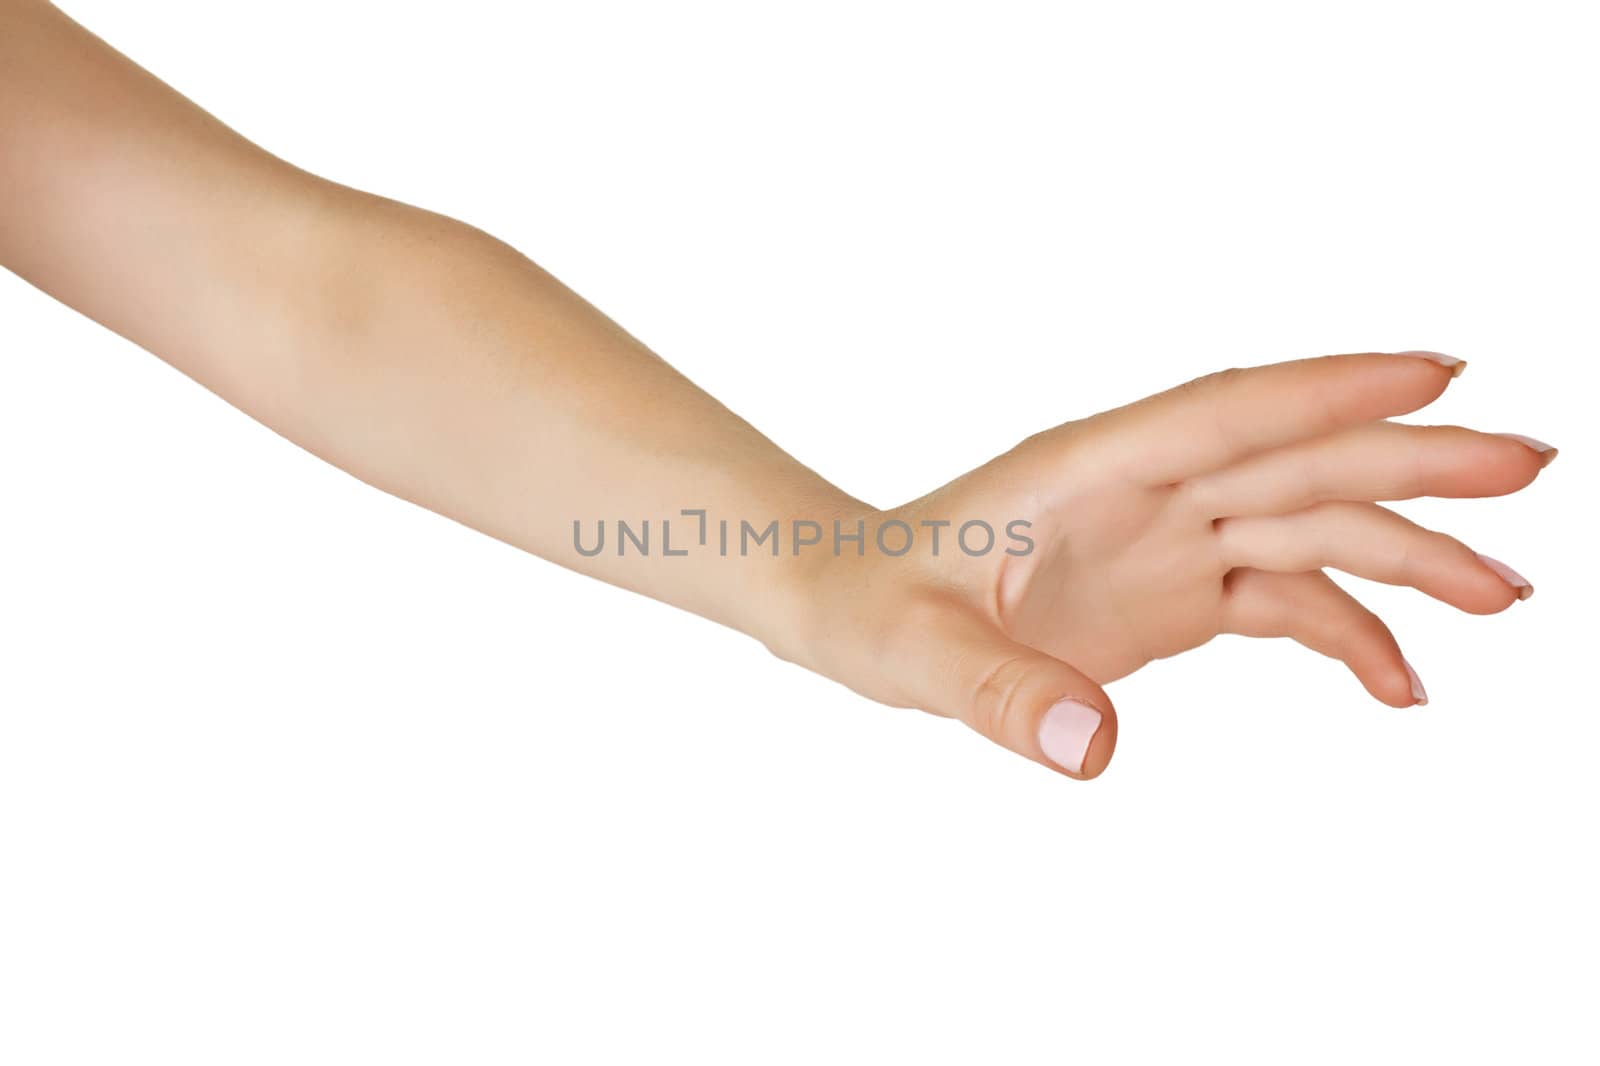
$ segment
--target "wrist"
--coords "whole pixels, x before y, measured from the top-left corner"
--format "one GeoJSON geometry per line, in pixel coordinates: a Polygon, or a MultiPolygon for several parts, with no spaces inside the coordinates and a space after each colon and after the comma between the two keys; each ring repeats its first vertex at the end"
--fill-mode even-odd
{"type": "Polygon", "coordinates": [[[859,573],[870,560],[857,547],[872,536],[874,522],[883,512],[857,500],[843,498],[825,501],[789,518],[789,535],[777,558],[769,558],[752,597],[751,622],[742,628],[777,657],[826,674],[827,644],[843,635],[853,588],[860,583],[859,573]]]}

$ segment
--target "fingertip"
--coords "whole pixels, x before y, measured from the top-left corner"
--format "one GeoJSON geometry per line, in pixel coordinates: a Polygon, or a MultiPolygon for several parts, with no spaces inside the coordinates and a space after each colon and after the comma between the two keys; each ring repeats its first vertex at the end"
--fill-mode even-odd
{"type": "Polygon", "coordinates": [[[1388,677],[1378,686],[1367,685],[1369,692],[1383,704],[1396,709],[1402,709],[1425,704],[1427,699],[1419,700],[1415,697],[1411,688],[1409,678],[1405,672],[1401,671],[1397,675],[1388,677]]]}
{"type": "Polygon", "coordinates": [[[1486,562],[1478,554],[1463,546],[1464,561],[1452,569],[1449,595],[1441,598],[1462,610],[1473,615],[1487,616],[1501,613],[1518,603],[1521,597],[1520,590],[1486,562]]]}
{"type": "Polygon", "coordinates": [[[1505,563],[1481,553],[1477,553],[1477,559],[1507,587],[1517,600],[1525,600],[1533,595],[1534,587],[1526,578],[1505,563]]]}
{"type": "Polygon", "coordinates": [[[1424,686],[1419,676],[1408,660],[1401,659],[1408,679],[1412,705],[1421,706],[1428,704],[1429,699],[1424,686]]]}
{"type": "Polygon", "coordinates": [[[1085,757],[1081,774],[1083,779],[1092,779],[1099,776],[1107,767],[1114,753],[1118,730],[1117,715],[1108,711],[1103,714],[1102,723],[1092,739],[1085,757]]]}
{"type": "Polygon", "coordinates": [[[1486,579],[1485,584],[1489,586],[1482,594],[1454,604],[1471,615],[1488,616],[1503,613],[1523,598],[1517,590],[1508,589],[1501,580],[1495,579],[1491,582],[1486,579]]]}
{"type": "Polygon", "coordinates": [[[1383,410],[1381,418],[1418,410],[1431,404],[1441,397],[1466,363],[1441,353],[1419,352],[1371,353],[1347,357],[1363,368],[1363,388],[1372,390],[1381,399],[1375,406],[1383,410]]]}
{"type": "MultiPolygon", "coordinates": [[[[1370,695],[1380,703],[1393,708],[1407,708],[1420,704],[1417,694],[1421,689],[1420,678],[1413,682],[1415,672],[1395,648],[1378,659],[1359,662],[1347,660],[1346,665],[1370,695]]],[[[1420,702],[1426,702],[1425,691],[1420,702]]]]}
{"type": "Polygon", "coordinates": [[[1527,487],[1535,481],[1548,463],[1548,456],[1554,449],[1543,452],[1510,435],[1482,432],[1458,426],[1403,427],[1396,432],[1414,435],[1430,449],[1432,483],[1427,487],[1428,494],[1460,498],[1478,498],[1509,495],[1527,487]]]}
{"type": "Polygon", "coordinates": [[[1501,432],[1493,435],[1516,443],[1527,449],[1537,459],[1539,470],[1551,464],[1559,454],[1559,449],[1554,446],[1535,438],[1522,434],[1517,433],[1501,432]]]}
{"type": "MultiPolygon", "coordinates": [[[[1399,372],[1403,374],[1404,382],[1399,388],[1413,397],[1413,410],[1430,405],[1443,395],[1465,364],[1446,365],[1431,357],[1438,353],[1397,353],[1389,362],[1399,364],[1399,372]]],[[[1439,356],[1444,360],[1451,357],[1439,356]]]]}
{"type": "Polygon", "coordinates": [[[1553,459],[1556,453],[1554,448],[1544,452],[1535,451],[1518,443],[1510,453],[1500,460],[1506,466],[1501,476],[1506,492],[1515,492],[1532,484],[1553,459]]]}
{"type": "Polygon", "coordinates": [[[1434,364],[1448,371],[1451,379],[1461,376],[1468,365],[1466,361],[1443,353],[1425,350],[1408,350],[1394,353],[1399,356],[1423,360],[1434,364]]]}
{"type": "Polygon", "coordinates": [[[1038,745],[1047,765],[1075,779],[1091,779],[1103,772],[1109,762],[1115,746],[1117,727],[1116,716],[1110,709],[1082,698],[1073,697],[1057,701],[1046,712],[1040,721],[1038,732],[1038,745]]]}

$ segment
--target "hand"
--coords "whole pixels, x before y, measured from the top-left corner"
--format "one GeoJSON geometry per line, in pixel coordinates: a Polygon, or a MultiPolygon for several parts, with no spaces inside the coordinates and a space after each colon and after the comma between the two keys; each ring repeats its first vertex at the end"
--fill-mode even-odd
{"type": "Polygon", "coordinates": [[[1115,744],[1115,718],[1101,684],[1226,632],[1289,637],[1344,660],[1376,697],[1395,706],[1420,701],[1422,692],[1387,629],[1320,572],[1328,567],[1414,587],[1469,611],[1499,611],[1531,589],[1511,571],[1375,506],[1378,499],[1505,494],[1527,485],[1555,451],[1524,439],[1382,422],[1427,405],[1461,364],[1429,353],[1342,356],[1215,375],[1155,398],[1043,433],[923,499],[880,513],[826,483],[533,263],[476,228],[312,177],[237,136],[47,4],[11,6],[0,34],[0,166],[12,195],[0,196],[0,264],[163,358],[290,439],[375,485],[538,555],[726,624],[874,699],[958,718],[1010,749],[1076,777],[1101,773],[1115,744]],[[903,524],[918,535],[907,555],[786,555],[784,560],[708,552],[666,561],[574,550],[568,531],[604,515],[669,516],[691,507],[710,514],[903,524]],[[973,519],[1003,531],[1025,522],[1032,552],[965,554],[953,538],[973,519]],[[949,522],[941,555],[923,523],[949,522]]]}
{"type": "MultiPolygon", "coordinates": [[[[1141,402],[1047,431],[920,500],[865,518],[868,529],[896,519],[919,533],[907,555],[823,553],[809,571],[811,635],[794,658],[878,701],[953,717],[1019,754],[1081,779],[1102,773],[1114,749],[1117,720],[1101,685],[1224,633],[1290,638],[1345,663],[1374,697],[1397,708],[1427,701],[1387,625],[1329,579],[1324,567],[1418,590],[1473,614],[1497,612],[1533,592],[1524,578],[1445,535],[1421,528],[1374,502],[1419,497],[1482,497],[1512,493],[1529,484],[1557,453],[1531,438],[1383,421],[1432,403],[1466,364],[1431,352],[1334,356],[1211,375],[1141,402]],[[1034,546],[1028,554],[967,554],[953,541],[957,526],[979,518],[1000,532],[1017,519],[1034,546]],[[936,555],[924,522],[948,521],[936,555]]],[[[887,540],[898,548],[905,538],[897,526],[887,540]]]]}

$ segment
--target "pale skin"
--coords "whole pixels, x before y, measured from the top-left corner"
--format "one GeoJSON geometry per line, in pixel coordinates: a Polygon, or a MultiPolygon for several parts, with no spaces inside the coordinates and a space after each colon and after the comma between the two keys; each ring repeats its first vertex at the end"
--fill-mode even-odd
{"type": "Polygon", "coordinates": [[[1388,627],[1326,576],[1326,568],[1409,587],[1473,614],[1499,612],[1532,592],[1516,572],[1380,506],[1379,500],[1507,495],[1531,484],[1556,450],[1529,437],[1390,422],[1437,399],[1465,364],[1435,353],[1343,354],[1211,375],[1140,402],[1049,429],[921,499],[883,510],[849,496],[785,453],[520,253],[469,225],[320,179],[255,147],[42,1],[0,0],[0,265],[170,363],[290,440],[372,484],[550,560],[718,621],[874,700],[957,719],[1001,746],[1071,778],[1097,777],[1115,748],[1116,714],[1102,685],[1224,633],[1290,638],[1344,662],[1375,699],[1399,708],[1426,700],[1388,627]],[[688,506],[730,518],[877,525],[887,521],[1027,520],[1034,549],[1025,556],[932,551],[925,537],[908,553],[695,554],[670,560],[575,552],[572,520],[621,515],[671,516],[688,506]]]}

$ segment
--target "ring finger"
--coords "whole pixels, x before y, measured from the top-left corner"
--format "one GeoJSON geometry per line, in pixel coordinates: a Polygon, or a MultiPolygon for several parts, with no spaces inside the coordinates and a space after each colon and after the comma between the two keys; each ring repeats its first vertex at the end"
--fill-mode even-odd
{"type": "Polygon", "coordinates": [[[1478,555],[1454,538],[1420,526],[1374,503],[1328,502],[1285,515],[1226,518],[1215,523],[1222,561],[1227,568],[1246,567],[1275,572],[1294,573],[1331,567],[1370,580],[1411,587],[1468,612],[1479,614],[1496,613],[1532,593],[1532,586],[1505,565],[1478,555]]]}

